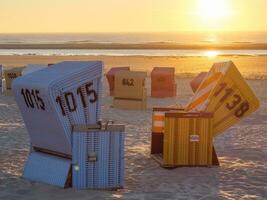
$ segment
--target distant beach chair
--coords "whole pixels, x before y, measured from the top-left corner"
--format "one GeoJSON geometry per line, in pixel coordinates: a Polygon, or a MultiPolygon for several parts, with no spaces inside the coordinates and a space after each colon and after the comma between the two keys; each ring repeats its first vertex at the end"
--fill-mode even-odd
{"type": "Polygon", "coordinates": [[[123,179],[121,168],[123,165],[123,145],[124,141],[121,129],[119,130],[110,125],[99,127],[100,111],[101,83],[103,64],[99,61],[91,61],[89,62],[63,62],[25,76],[20,77],[14,81],[13,86],[16,101],[20,109],[26,126],[29,133],[32,149],[24,168],[23,177],[35,181],[43,182],[63,187],[67,187],[71,185],[77,189],[86,188],[100,188],[104,189],[111,188],[122,187],[123,179]],[[103,160],[109,158],[110,165],[104,167],[105,163],[103,160]],[[119,182],[109,177],[120,176],[119,182]],[[102,176],[98,175],[100,169],[105,174],[102,176]],[[76,129],[82,125],[86,129],[76,129]],[[83,160],[87,154],[90,159],[83,160]],[[101,181],[109,183],[100,185],[101,181]],[[121,157],[116,157],[120,153],[121,157]],[[113,148],[113,142],[116,147],[113,148]]]}
{"type": "Polygon", "coordinates": [[[106,73],[106,77],[108,81],[110,93],[110,96],[113,96],[114,94],[114,89],[115,79],[115,75],[117,72],[126,71],[130,71],[130,67],[113,67],[106,73]]]}
{"type": "Polygon", "coordinates": [[[154,68],[151,73],[151,96],[154,97],[158,98],[171,97],[176,96],[176,92],[175,73],[175,68],[165,67],[154,67],[154,68]]]}
{"type": "Polygon", "coordinates": [[[207,72],[201,72],[194,78],[193,79],[190,83],[191,88],[194,93],[196,92],[201,83],[204,79],[207,74],[207,72]]]}
{"type": "Polygon", "coordinates": [[[24,67],[16,67],[14,68],[9,68],[4,70],[5,86],[4,94],[7,96],[11,96],[13,95],[12,90],[12,86],[13,80],[21,76],[22,76],[22,71],[24,67]]]}
{"type": "Polygon", "coordinates": [[[147,91],[145,87],[145,80],[147,75],[146,72],[132,71],[122,71],[115,74],[115,84],[114,93],[113,104],[114,108],[129,109],[142,109],[140,110],[146,109],[147,101],[147,91]]]}
{"type": "Polygon", "coordinates": [[[0,93],[4,92],[3,91],[3,67],[0,63],[0,93]]]}
{"type": "MultiPolygon", "coordinates": [[[[212,160],[212,165],[218,165],[219,163],[214,147],[213,146],[212,155],[204,146],[200,147],[203,136],[192,136],[199,139],[194,141],[188,141],[188,134],[186,131],[191,130],[193,135],[198,135],[202,129],[206,129],[206,134],[210,134],[212,131],[212,137],[214,137],[221,133],[231,126],[258,109],[259,105],[259,101],[254,93],[239,72],[232,61],[215,63],[200,84],[193,97],[183,111],[178,111],[173,108],[160,109],[154,108],[152,116],[152,136],[151,151],[152,157],[164,167],[174,167],[184,165],[187,159],[189,167],[195,165],[195,163],[191,163],[192,159],[195,159],[193,154],[192,156],[188,154],[187,149],[192,147],[197,148],[205,148],[206,150],[201,153],[198,149],[197,154],[209,153],[209,161],[212,160]],[[208,124],[212,123],[212,127],[208,128],[204,118],[205,118],[204,113],[212,113],[213,117],[209,120],[208,124]],[[153,142],[153,137],[155,137],[155,133],[159,134],[162,136],[157,139],[162,141],[153,142]],[[195,122],[190,122],[190,120],[196,117],[197,113],[199,119],[195,122]],[[174,145],[174,140],[180,144],[177,146],[174,145]],[[154,151],[156,145],[158,144],[157,151],[154,151]],[[182,162],[178,161],[181,159],[186,159],[182,162]],[[199,130],[195,129],[197,126],[199,130]],[[184,148],[181,150],[178,148],[184,148]]],[[[212,143],[207,140],[205,144],[211,147],[212,143]]],[[[206,164],[210,166],[210,162],[206,164]]]]}

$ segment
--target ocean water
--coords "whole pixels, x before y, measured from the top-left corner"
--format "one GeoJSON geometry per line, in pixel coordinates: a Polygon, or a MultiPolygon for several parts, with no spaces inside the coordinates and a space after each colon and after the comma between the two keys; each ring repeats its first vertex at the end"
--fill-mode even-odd
{"type": "Polygon", "coordinates": [[[114,56],[190,56],[211,57],[223,55],[229,55],[256,56],[267,55],[267,50],[214,50],[210,51],[206,50],[185,50],[181,49],[177,50],[145,50],[123,49],[110,50],[102,49],[0,49],[0,55],[43,55],[47,56],[52,55],[60,55],[64,56],[77,55],[91,55],[95,56],[99,55],[114,56]]]}
{"type": "MultiPolygon", "coordinates": [[[[165,42],[179,44],[199,44],[267,44],[267,32],[254,32],[246,33],[242,32],[224,33],[186,33],[130,33],[132,34],[118,33],[70,34],[0,34],[0,44],[42,44],[83,43],[101,43],[110,44],[114,43],[131,44],[155,43],[165,42]]],[[[192,49],[179,49],[175,50],[153,49],[115,49],[117,50],[109,49],[0,49],[0,55],[98,55],[121,56],[189,56],[212,57],[220,55],[227,55],[256,56],[267,55],[267,49],[251,50],[240,49],[232,50],[214,50],[192,49]]],[[[240,68],[241,72],[246,78],[257,79],[267,79],[267,69],[265,63],[257,63],[257,66],[246,66],[240,68]]],[[[175,69],[181,77],[191,77],[200,71],[199,66],[194,69],[190,66],[175,69]]],[[[200,70],[208,70],[208,65],[207,68],[200,70]]]]}
{"type": "Polygon", "coordinates": [[[212,33],[202,33],[182,32],[177,33],[69,33],[47,34],[42,33],[38,34],[0,34],[0,43],[65,43],[74,42],[81,43],[85,42],[100,43],[138,43],[165,42],[186,44],[205,43],[267,43],[267,32],[242,32],[212,33]]]}
{"type": "MultiPolygon", "coordinates": [[[[47,43],[51,44],[64,43],[115,43],[130,44],[157,43],[164,42],[180,44],[244,44],[267,43],[267,32],[241,32],[219,33],[202,33],[180,32],[178,33],[73,33],[63,34],[65,33],[51,34],[46,34],[42,33],[38,34],[0,34],[0,44],[43,44],[47,43]]],[[[131,55],[154,56],[205,56],[228,55],[267,55],[267,50],[222,50],[214,51],[182,49],[176,50],[148,50],[144,49],[139,50],[117,49],[115,50],[95,49],[84,50],[78,49],[5,49],[0,49],[0,55],[131,55]]]]}

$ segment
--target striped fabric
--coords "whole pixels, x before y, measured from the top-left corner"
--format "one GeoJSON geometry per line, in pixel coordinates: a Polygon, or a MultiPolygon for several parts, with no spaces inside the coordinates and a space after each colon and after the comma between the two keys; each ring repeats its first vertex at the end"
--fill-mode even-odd
{"type": "Polygon", "coordinates": [[[212,149],[213,119],[213,113],[197,112],[189,112],[185,113],[181,112],[167,112],[165,115],[166,121],[164,135],[164,140],[163,161],[164,165],[177,166],[212,166],[212,149]]]}
{"type": "Polygon", "coordinates": [[[124,130],[121,130],[113,128],[115,130],[107,130],[103,129],[99,130],[85,131],[79,132],[81,131],[74,130],[73,135],[73,158],[72,162],[73,166],[72,171],[72,187],[76,189],[116,189],[124,187],[124,143],[125,137],[124,130]]]}
{"type": "Polygon", "coordinates": [[[3,85],[2,83],[3,75],[3,67],[0,63],[0,93],[2,93],[2,89],[3,85]]]}
{"type": "Polygon", "coordinates": [[[153,120],[152,132],[157,133],[163,133],[164,123],[165,116],[164,118],[165,112],[161,111],[154,111],[153,113],[152,122],[153,120]]]}
{"type": "Polygon", "coordinates": [[[188,111],[203,111],[207,108],[211,94],[214,90],[218,83],[226,73],[228,68],[229,68],[229,62],[222,62],[220,63],[216,63],[214,64],[197,90],[195,94],[189,103],[186,107],[187,112],[188,111]]]}
{"type": "Polygon", "coordinates": [[[213,132],[215,136],[222,132],[248,115],[258,109],[259,105],[259,101],[254,93],[244,79],[232,61],[223,62],[215,63],[202,82],[199,87],[192,99],[186,107],[185,111],[199,111],[214,112],[214,130],[213,132]]]}

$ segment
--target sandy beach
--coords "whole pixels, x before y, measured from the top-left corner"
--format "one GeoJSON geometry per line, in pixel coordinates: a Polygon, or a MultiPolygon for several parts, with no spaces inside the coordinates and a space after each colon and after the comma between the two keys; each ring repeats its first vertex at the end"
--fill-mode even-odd
{"type": "Polygon", "coordinates": [[[256,199],[267,199],[267,193],[267,110],[267,79],[267,56],[238,56],[207,58],[209,57],[153,57],[131,56],[119,57],[101,56],[0,56],[0,63],[8,67],[25,65],[31,63],[53,63],[65,60],[104,60],[106,72],[111,66],[130,66],[134,70],[144,70],[149,72],[155,66],[171,66],[176,68],[177,96],[173,98],[158,99],[150,97],[150,78],[148,77],[146,83],[148,90],[148,109],[144,111],[131,111],[112,108],[112,99],[108,94],[108,86],[105,77],[103,81],[104,87],[103,94],[102,119],[110,119],[126,125],[126,140],[125,159],[126,163],[125,188],[118,191],[100,191],[63,189],[40,183],[30,182],[21,178],[22,171],[29,152],[29,137],[16,103],[13,97],[0,95],[0,199],[18,199],[22,200],[51,199],[127,199],[131,200],[140,199],[256,199]],[[204,168],[190,168],[186,167],[169,170],[163,169],[150,157],[151,121],[152,107],[186,103],[193,94],[190,88],[189,83],[193,76],[200,71],[207,71],[215,61],[232,59],[243,75],[249,78],[248,82],[262,103],[260,109],[238,124],[230,128],[214,140],[215,146],[220,162],[220,167],[204,168]]]}
{"type": "Polygon", "coordinates": [[[130,66],[134,70],[138,70],[150,72],[154,67],[175,67],[176,71],[176,75],[180,77],[193,77],[198,73],[202,71],[208,71],[214,62],[218,61],[231,60],[236,64],[239,70],[243,76],[249,79],[267,79],[267,56],[225,56],[207,57],[201,56],[197,57],[181,56],[103,56],[83,56],[79,55],[71,56],[60,56],[56,55],[54,56],[20,55],[0,55],[0,63],[6,67],[23,66],[30,64],[41,64],[56,63],[62,61],[72,61],[102,60],[105,65],[105,72],[111,67],[118,66],[130,66]]]}

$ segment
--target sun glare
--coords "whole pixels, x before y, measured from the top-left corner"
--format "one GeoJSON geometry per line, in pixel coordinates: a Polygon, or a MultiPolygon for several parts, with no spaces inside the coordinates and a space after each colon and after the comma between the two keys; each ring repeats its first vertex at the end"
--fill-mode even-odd
{"type": "Polygon", "coordinates": [[[207,51],[203,54],[206,54],[204,55],[210,58],[213,58],[219,55],[219,51],[215,51],[211,50],[213,51],[207,51]]]}
{"type": "Polygon", "coordinates": [[[227,0],[198,0],[197,14],[202,17],[205,18],[222,18],[230,14],[229,6],[227,0]]]}
{"type": "Polygon", "coordinates": [[[207,31],[213,31],[224,30],[227,26],[231,17],[234,13],[232,9],[233,9],[233,3],[229,0],[195,0],[196,4],[193,12],[194,18],[193,17],[195,28],[196,30],[207,31]]]}

